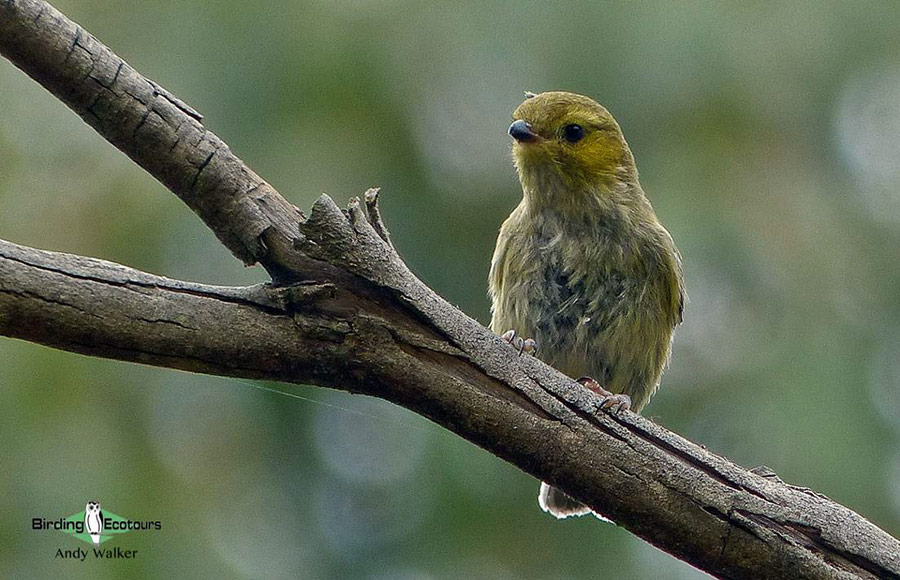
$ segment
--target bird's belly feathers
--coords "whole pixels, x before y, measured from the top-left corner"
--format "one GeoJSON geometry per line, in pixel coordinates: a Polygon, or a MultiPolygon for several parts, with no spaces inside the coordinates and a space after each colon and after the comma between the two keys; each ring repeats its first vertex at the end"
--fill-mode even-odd
{"type": "Polygon", "coordinates": [[[633,399],[633,409],[638,410],[649,400],[657,385],[668,355],[674,324],[671,316],[666,316],[658,298],[668,293],[654,286],[665,283],[666,276],[626,275],[602,256],[583,254],[577,259],[587,266],[582,275],[575,275],[562,252],[535,245],[530,248],[513,246],[507,250],[514,254],[507,258],[531,265],[519,276],[507,277],[502,291],[494,296],[494,317],[491,328],[496,332],[514,329],[520,336],[535,338],[539,347],[537,357],[572,377],[591,376],[609,390],[628,394],[633,399]]]}

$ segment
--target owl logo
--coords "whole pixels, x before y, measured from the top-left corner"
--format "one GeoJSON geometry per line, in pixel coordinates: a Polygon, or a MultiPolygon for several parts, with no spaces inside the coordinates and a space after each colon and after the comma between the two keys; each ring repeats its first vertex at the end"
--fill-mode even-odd
{"type": "Polygon", "coordinates": [[[85,510],[85,530],[90,536],[95,545],[99,545],[103,526],[103,517],[100,502],[94,501],[88,501],[85,510]]]}

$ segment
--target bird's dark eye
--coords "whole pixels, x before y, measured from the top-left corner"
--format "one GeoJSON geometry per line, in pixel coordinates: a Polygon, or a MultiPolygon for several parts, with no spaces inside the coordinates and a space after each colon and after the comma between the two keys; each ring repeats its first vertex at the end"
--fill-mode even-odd
{"type": "Polygon", "coordinates": [[[577,124],[569,124],[564,126],[562,131],[562,135],[565,140],[571,143],[575,143],[581,140],[584,136],[584,131],[583,127],[577,124]]]}

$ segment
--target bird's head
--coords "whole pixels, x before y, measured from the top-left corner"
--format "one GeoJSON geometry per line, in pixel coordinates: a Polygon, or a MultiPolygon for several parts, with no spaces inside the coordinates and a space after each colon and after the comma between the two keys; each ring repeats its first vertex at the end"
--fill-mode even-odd
{"type": "Polygon", "coordinates": [[[555,91],[536,94],[526,93],[526,100],[515,110],[509,132],[513,140],[513,155],[524,189],[547,195],[559,189],[576,194],[588,190],[594,191],[612,188],[621,183],[630,183],[638,178],[632,155],[618,124],[605,108],[590,98],[572,93],[555,91]]]}

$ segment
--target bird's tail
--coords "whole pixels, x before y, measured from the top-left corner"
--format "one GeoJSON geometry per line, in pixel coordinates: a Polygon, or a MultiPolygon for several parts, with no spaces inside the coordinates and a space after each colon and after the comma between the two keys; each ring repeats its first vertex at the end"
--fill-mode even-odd
{"type": "Polygon", "coordinates": [[[99,545],[100,543],[100,539],[101,535],[98,533],[93,533],[89,535],[91,536],[92,541],[95,545],[99,545]]]}
{"type": "Polygon", "coordinates": [[[547,484],[542,482],[540,487],[539,500],[540,507],[546,512],[560,519],[572,516],[580,516],[585,515],[591,512],[590,508],[572,498],[561,491],[547,484]]]}
{"type": "Polygon", "coordinates": [[[539,505],[546,512],[559,519],[566,518],[572,516],[582,516],[592,513],[598,518],[605,521],[611,521],[606,518],[594,512],[587,506],[572,498],[560,490],[542,481],[539,494],[539,505]]]}

